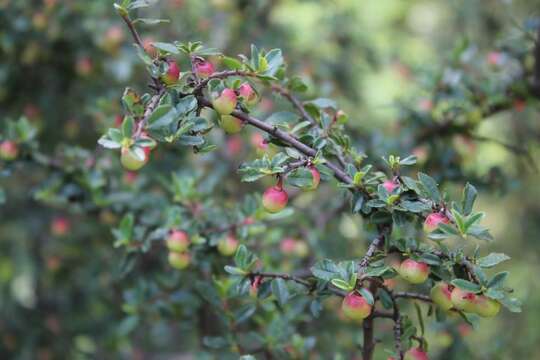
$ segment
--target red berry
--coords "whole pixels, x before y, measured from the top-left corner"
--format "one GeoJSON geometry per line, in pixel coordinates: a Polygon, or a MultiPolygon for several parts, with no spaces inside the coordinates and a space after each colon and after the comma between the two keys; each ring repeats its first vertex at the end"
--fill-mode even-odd
{"type": "Polygon", "coordinates": [[[452,303],[456,309],[461,310],[468,312],[474,313],[476,310],[476,302],[477,298],[476,294],[461,289],[456,286],[452,291],[451,295],[451,299],[452,303]]]}
{"type": "Polygon", "coordinates": [[[14,141],[6,140],[0,143],[0,159],[6,160],[7,161],[11,161],[16,159],[18,155],[19,150],[17,145],[14,141]]]}
{"type": "Polygon", "coordinates": [[[214,65],[211,62],[202,60],[203,61],[197,61],[195,64],[195,71],[198,77],[203,78],[207,78],[212,75],[215,71],[214,65]]]}
{"type": "Polygon", "coordinates": [[[142,148],[137,147],[131,148],[123,147],[121,150],[121,163],[125,169],[130,171],[134,171],[138,170],[144,166],[148,160],[148,156],[146,151],[142,148]]]}
{"type": "Polygon", "coordinates": [[[311,190],[316,190],[320,182],[320,173],[316,167],[315,166],[311,166],[309,169],[311,173],[313,179],[312,184],[309,188],[311,190]]]}
{"type": "Polygon", "coordinates": [[[483,295],[481,295],[476,297],[475,306],[475,313],[482,317],[486,317],[487,318],[496,316],[499,312],[501,307],[500,303],[483,295]]]}
{"type": "Polygon", "coordinates": [[[267,211],[271,213],[275,213],[279,212],[285,208],[288,202],[288,195],[286,191],[282,187],[278,186],[273,187],[269,188],[264,192],[262,200],[263,206],[267,211]]]}
{"type": "Polygon", "coordinates": [[[427,280],[430,272],[429,266],[427,264],[410,259],[406,259],[406,260],[402,262],[400,266],[399,273],[405,280],[413,284],[418,284],[422,283],[427,280]]]}
{"type": "Polygon", "coordinates": [[[168,260],[170,265],[175,268],[180,270],[184,269],[189,266],[189,265],[191,261],[191,257],[188,253],[170,252],[168,256],[168,260]]]}
{"type": "Polygon", "coordinates": [[[231,115],[222,115],[220,119],[220,125],[224,130],[227,134],[233,134],[237,133],[241,131],[244,125],[244,122],[240,119],[231,115]]]}
{"type": "Polygon", "coordinates": [[[386,190],[388,193],[392,193],[393,190],[399,187],[399,185],[397,182],[389,180],[387,180],[383,182],[383,186],[386,190]]]}
{"type": "Polygon", "coordinates": [[[51,224],[51,233],[56,236],[63,236],[67,234],[70,230],[71,225],[69,220],[67,218],[63,217],[58,217],[54,219],[53,220],[51,224]]]}
{"type": "Polygon", "coordinates": [[[176,84],[179,78],[180,74],[180,68],[179,68],[177,63],[173,60],[169,60],[167,61],[168,65],[168,69],[166,73],[166,74],[161,76],[161,81],[167,85],[170,86],[176,84]]]}
{"type": "Polygon", "coordinates": [[[418,348],[412,348],[407,351],[404,356],[404,360],[429,360],[427,353],[422,350],[423,349],[416,347],[418,348]]]}
{"type": "Polygon", "coordinates": [[[439,282],[432,288],[430,292],[431,298],[435,304],[439,306],[442,310],[449,311],[453,306],[451,299],[451,295],[452,291],[448,283],[443,282],[439,282]]]}
{"type": "Polygon", "coordinates": [[[347,294],[343,300],[342,305],[342,311],[346,317],[352,320],[360,321],[368,317],[371,312],[372,307],[363,296],[358,293],[354,291],[347,294]]]}
{"type": "Polygon", "coordinates": [[[218,250],[221,255],[226,256],[231,256],[235,254],[236,250],[238,247],[239,243],[235,236],[231,234],[228,234],[225,238],[221,239],[218,244],[218,250]]]}
{"type": "Polygon", "coordinates": [[[254,106],[257,102],[258,100],[258,96],[249,83],[244,83],[239,87],[238,91],[244,102],[248,107],[254,106]]]}
{"type": "Polygon", "coordinates": [[[166,240],[166,245],[170,251],[178,252],[182,252],[186,251],[190,244],[190,240],[188,235],[186,232],[179,230],[172,230],[168,236],[166,240]]]}
{"type": "Polygon", "coordinates": [[[232,111],[236,108],[237,102],[237,97],[234,91],[227,88],[222,91],[220,95],[213,100],[212,104],[216,112],[221,115],[230,115],[232,111]]]}
{"type": "Polygon", "coordinates": [[[440,223],[445,224],[451,223],[450,222],[450,220],[443,213],[439,212],[435,212],[430,214],[426,217],[424,224],[424,231],[427,232],[431,232],[437,229],[440,223]]]}

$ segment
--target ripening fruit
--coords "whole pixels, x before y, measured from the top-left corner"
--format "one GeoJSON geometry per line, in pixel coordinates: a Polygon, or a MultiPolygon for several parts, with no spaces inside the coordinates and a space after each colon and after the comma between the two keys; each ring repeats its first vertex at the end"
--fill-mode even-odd
{"type": "Polygon", "coordinates": [[[165,74],[161,76],[160,80],[165,84],[169,86],[176,84],[179,78],[180,74],[180,69],[176,61],[172,60],[167,61],[168,65],[168,69],[166,73],[165,74]]]}
{"type": "Polygon", "coordinates": [[[265,210],[271,213],[275,213],[279,212],[285,208],[287,204],[288,200],[288,195],[286,191],[282,187],[278,186],[274,186],[267,189],[264,193],[262,199],[262,203],[265,210]]]}
{"type": "Polygon", "coordinates": [[[195,71],[197,76],[201,78],[207,78],[212,75],[215,71],[214,65],[210,62],[208,61],[202,60],[195,63],[195,71]]]}
{"type": "Polygon", "coordinates": [[[220,119],[220,125],[224,130],[227,134],[233,134],[237,133],[241,131],[244,125],[244,122],[240,119],[231,115],[222,115],[220,119]]]}
{"type": "Polygon", "coordinates": [[[297,257],[302,258],[306,257],[309,253],[309,249],[308,244],[304,241],[300,240],[296,242],[295,246],[294,253],[297,257]]]}
{"type": "Polygon", "coordinates": [[[357,321],[361,321],[367,317],[371,314],[372,307],[363,296],[358,293],[354,291],[347,294],[343,300],[342,305],[342,310],[345,316],[350,319],[357,321]]]}
{"type": "Polygon", "coordinates": [[[56,217],[51,223],[51,233],[56,236],[63,236],[67,234],[70,230],[71,226],[69,219],[68,219],[64,217],[56,217]]]}
{"type": "Polygon", "coordinates": [[[432,288],[430,294],[431,298],[435,304],[439,306],[442,310],[446,311],[450,310],[453,306],[451,299],[451,294],[452,292],[448,284],[444,282],[439,282],[432,288]]]}
{"type": "Polygon", "coordinates": [[[252,281],[250,287],[249,291],[249,295],[252,297],[257,297],[258,291],[263,279],[261,276],[255,276],[252,281]]]}
{"type": "Polygon", "coordinates": [[[292,238],[284,238],[280,243],[280,248],[281,252],[285,255],[292,255],[294,252],[296,241],[292,238]]]}
{"type": "Polygon", "coordinates": [[[225,238],[221,239],[218,244],[218,250],[221,255],[226,256],[230,256],[234,255],[239,244],[238,240],[232,234],[228,234],[225,238]]]}
{"type": "Polygon", "coordinates": [[[483,295],[479,295],[481,296],[477,296],[475,303],[475,311],[479,316],[488,318],[496,316],[499,312],[501,307],[500,303],[483,295]]]}
{"type": "Polygon", "coordinates": [[[243,83],[239,88],[238,90],[239,94],[242,98],[245,104],[249,107],[255,106],[258,100],[258,96],[249,83],[243,83]]]}
{"type": "Polygon", "coordinates": [[[404,355],[404,360],[429,360],[427,353],[422,350],[423,349],[416,347],[418,348],[412,348],[407,351],[404,355]]]}
{"type": "Polygon", "coordinates": [[[280,243],[280,248],[281,252],[285,255],[292,255],[301,258],[306,257],[309,253],[309,248],[306,242],[301,240],[296,240],[292,238],[284,238],[280,243]]]}
{"type": "Polygon", "coordinates": [[[166,242],[167,247],[170,251],[177,252],[182,252],[186,251],[190,244],[190,240],[188,235],[186,232],[179,230],[172,230],[167,237],[166,242]]]}
{"type": "Polygon", "coordinates": [[[455,287],[452,291],[451,295],[451,299],[452,303],[456,309],[461,310],[468,312],[476,312],[476,304],[475,304],[477,297],[474,293],[463,290],[457,287],[455,287]]]}
{"type": "Polygon", "coordinates": [[[121,163],[125,169],[130,171],[134,171],[138,170],[143,167],[146,163],[148,159],[147,153],[144,149],[140,148],[131,148],[123,147],[121,150],[121,163]]]}
{"type": "Polygon", "coordinates": [[[399,184],[396,182],[389,180],[385,180],[382,185],[386,190],[389,194],[390,193],[395,189],[399,187],[399,184]]]}
{"type": "Polygon", "coordinates": [[[424,224],[424,231],[427,232],[432,232],[438,228],[439,224],[444,223],[442,224],[446,224],[450,223],[450,220],[443,213],[439,212],[435,212],[430,214],[426,217],[424,224]]]}
{"type": "Polygon", "coordinates": [[[235,108],[237,104],[237,97],[234,91],[231,89],[225,88],[218,97],[213,100],[212,104],[215,111],[222,115],[229,115],[235,108]]]}
{"type": "Polygon", "coordinates": [[[320,173],[316,167],[311,165],[309,169],[311,173],[313,179],[312,184],[308,189],[311,190],[316,190],[320,182],[320,173]]]}
{"type": "Polygon", "coordinates": [[[14,141],[6,140],[1,143],[0,144],[0,157],[2,160],[11,161],[16,159],[18,155],[18,147],[17,145],[14,141]]]}
{"type": "Polygon", "coordinates": [[[179,270],[186,269],[184,268],[188,267],[191,261],[191,257],[188,253],[170,252],[168,256],[168,260],[170,265],[175,268],[179,270]]]}
{"type": "Polygon", "coordinates": [[[427,280],[430,272],[429,266],[427,264],[410,259],[407,259],[401,263],[399,270],[399,274],[407,281],[413,284],[418,284],[422,283],[427,280]]]}

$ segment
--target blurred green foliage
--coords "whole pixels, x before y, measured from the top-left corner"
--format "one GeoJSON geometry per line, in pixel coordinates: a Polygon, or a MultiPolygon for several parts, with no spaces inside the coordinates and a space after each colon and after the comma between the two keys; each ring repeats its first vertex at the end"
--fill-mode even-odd
{"type": "MultiPolygon", "coordinates": [[[[39,148],[22,150],[37,155],[2,171],[0,198],[0,299],[0,357],[18,359],[155,358],[201,350],[198,358],[213,358],[210,348],[219,346],[219,332],[202,306],[206,290],[196,280],[209,274],[161,274],[164,260],[142,259],[112,246],[115,239],[109,227],[118,227],[126,208],[147,212],[148,223],[159,223],[161,214],[155,210],[172,196],[198,200],[192,184],[175,182],[172,172],[193,177],[201,193],[216,193],[225,208],[252,207],[246,193],[262,189],[255,184],[241,184],[235,170],[250,151],[250,136],[237,137],[239,144],[217,134],[213,139],[222,150],[201,157],[171,148],[156,153],[156,177],[146,173],[133,180],[118,170],[118,160],[95,143],[121,112],[120,97],[126,84],[145,90],[147,76],[135,54],[128,31],[112,9],[112,1],[60,0],[0,0],[0,123],[24,115],[38,130],[39,148]],[[106,177],[113,179],[114,203],[99,190],[106,177]],[[176,285],[198,284],[197,296],[176,285]],[[106,171],[85,171],[98,162],[106,171]],[[163,183],[170,185],[168,194],[157,189],[163,183]],[[143,190],[141,196],[132,198],[129,192],[143,190]],[[64,170],[55,168],[59,158],[64,170]]],[[[356,147],[381,169],[383,154],[415,154],[422,159],[422,170],[437,178],[450,193],[457,196],[467,179],[476,185],[481,194],[479,207],[489,213],[483,224],[491,228],[495,241],[484,246],[484,251],[504,252],[513,259],[504,266],[513,273],[509,282],[524,303],[522,314],[504,313],[473,330],[458,320],[445,323],[429,322],[430,357],[436,359],[514,359],[539,357],[540,286],[532,275],[540,271],[537,240],[540,233],[540,193],[534,159],[539,159],[538,99],[514,82],[522,64],[533,66],[534,29],[539,26],[538,1],[460,0],[451,1],[351,0],[318,1],[298,0],[161,0],[157,6],[144,12],[144,18],[169,18],[172,25],[139,25],[145,41],[200,40],[229,54],[248,53],[251,42],[266,48],[282,48],[291,73],[300,74],[310,88],[305,98],[333,97],[350,116],[348,126],[356,147]],[[478,108],[469,108],[472,87],[488,97],[510,87],[509,97],[494,100],[495,106],[511,101],[510,111],[477,113],[478,108]],[[449,113],[458,121],[430,133],[432,119],[444,120],[449,113]],[[443,78],[449,90],[437,88],[443,78]]],[[[285,235],[306,239],[314,258],[362,256],[367,246],[359,216],[340,211],[331,220],[310,206],[316,196],[306,193],[295,200],[295,205],[307,214],[303,219],[275,219],[276,226],[266,228],[262,245],[265,261],[284,271],[291,271],[308,260],[281,258],[278,243],[285,235]]],[[[280,346],[300,353],[316,346],[311,358],[350,358],[349,350],[359,343],[359,329],[336,318],[338,304],[328,301],[316,326],[302,315],[292,327],[262,312],[255,321],[280,346]]],[[[333,190],[324,188],[316,195],[323,209],[339,209],[342,203],[333,190]]],[[[258,111],[263,115],[286,103],[280,97],[269,97],[258,111]]],[[[307,305],[298,300],[284,316],[294,316],[307,305]]],[[[392,327],[384,322],[380,325],[384,340],[391,339],[392,327]]],[[[261,339],[247,332],[243,341],[254,344],[261,339]]],[[[205,217],[219,219],[226,216],[217,210],[205,217]]],[[[202,204],[206,210],[215,206],[211,199],[202,204]]],[[[376,359],[386,359],[381,347],[376,359]]]]}

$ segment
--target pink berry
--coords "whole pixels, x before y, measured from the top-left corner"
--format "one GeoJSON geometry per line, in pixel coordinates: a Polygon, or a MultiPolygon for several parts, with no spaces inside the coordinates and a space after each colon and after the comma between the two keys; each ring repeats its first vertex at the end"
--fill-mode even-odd
{"type": "Polygon", "coordinates": [[[233,112],[236,107],[237,103],[237,97],[234,91],[227,88],[222,91],[220,95],[213,100],[212,104],[216,112],[217,112],[221,115],[229,115],[233,112]]]}
{"type": "Polygon", "coordinates": [[[170,60],[166,63],[168,63],[168,69],[166,74],[161,77],[162,82],[166,84],[167,85],[173,85],[178,81],[180,74],[180,69],[177,64],[174,60],[170,60]]]}
{"type": "Polygon", "coordinates": [[[275,213],[279,212],[285,208],[287,204],[288,200],[288,195],[286,191],[282,187],[278,186],[274,186],[269,188],[264,192],[262,202],[264,207],[267,211],[271,213],[275,213]]]}
{"type": "Polygon", "coordinates": [[[239,88],[238,90],[239,94],[242,98],[243,99],[245,104],[250,107],[255,105],[256,104],[258,100],[258,96],[249,83],[243,83],[239,88]]]}
{"type": "Polygon", "coordinates": [[[207,78],[212,75],[215,71],[214,65],[212,63],[208,61],[203,60],[195,63],[195,71],[197,75],[201,78],[207,78]]]}
{"type": "Polygon", "coordinates": [[[393,190],[399,187],[399,184],[396,182],[389,180],[387,180],[383,182],[383,186],[386,190],[388,193],[392,193],[393,190]]]}
{"type": "Polygon", "coordinates": [[[443,213],[439,212],[435,212],[430,214],[426,217],[424,224],[424,231],[427,232],[431,232],[437,229],[440,223],[445,224],[451,223],[450,222],[450,220],[443,213]]]}
{"type": "Polygon", "coordinates": [[[342,305],[342,311],[346,317],[352,320],[360,321],[368,317],[371,312],[372,307],[363,296],[358,293],[354,291],[347,294],[343,300],[342,305]]]}
{"type": "Polygon", "coordinates": [[[418,348],[412,348],[407,351],[404,356],[404,360],[429,360],[427,353],[422,350],[423,349],[416,347],[418,348]]]}
{"type": "Polygon", "coordinates": [[[399,270],[399,274],[407,281],[413,284],[418,284],[422,283],[426,281],[429,275],[430,271],[429,267],[427,264],[410,259],[407,259],[401,263],[399,270]]]}

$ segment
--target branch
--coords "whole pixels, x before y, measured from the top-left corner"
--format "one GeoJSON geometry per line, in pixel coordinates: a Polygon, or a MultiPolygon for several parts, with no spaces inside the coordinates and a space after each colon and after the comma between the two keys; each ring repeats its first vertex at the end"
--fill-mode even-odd
{"type": "MultiPolygon", "coordinates": [[[[261,130],[266,132],[291,146],[303,154],[310,157],[315,157],[317,153],[316,150],[298,140],[297,138],[282,130],[274,126],[268,124],[241,111],[235,110],[230,114],[253,126],[261,130]]],[[[323,164],[330,169],[334,173],[334,177],[338,180],[346,184],[353,185],[353,179],[335,164],[329,161],[327,161],[323,164]]],[[[210,101],[203,97],[198,97],[199,104],[206,107],[213,108],[210,101]]],[[[359,188],[366,196],[370,197],[369,193],[363,188],[359,188]]]]}
{"type": "Polygon", "coordinates": [[[395,292],[397,293],[393,293],[394,298],[399,298],[414,299],[430,303],[434,302],[432,300],[429,296],[422,294],[418,293],[406,292],[395,292]]]}
{"type": "Polygon", "coordinates": [[[136,139],[140,136],[149,118],[152,114],[159,104],[162,98],[166,92],[164,87],[159,83],[158,93],[153,96],[150,100],[146,108],[142,119],[138,122],[136,131],[134,135],[136,139]]]}
{"type": "Polygon", "coordinates": [[[211,75],[207,78],[202,80],[198,84],[193,90],[193,94],[198,94],[198,95],[202,94],[202,90],[206,87],[211,80],[216,79],[224,79],[229,77],[238,76],[255,77],[258,75],[255,73],[250,71],[236,70],[230,70],[228,71],[217,72],[211,75]]]}
{"type": "Polygon", "coordinates": [[[279,85],[272,85],[271,90],[278,93],[287,99],[300,113],[304,119],[308,121],[313,125],[317,125],[317,123],[305,109],[301,102],[288,90],[279,85]]]}
{"type": "MultiPolygon", "coordinates": [[[[248,276],[252,277],[273,278],[271,279],[279,278],[288,281],[292,281],[302,285],[309,289],[312,292],[315,284],[308,281],[301,277],[292,275],[285,273],[261,272],[253,272],[248,274],[248,276]]],[[[341,290],[334,287],[328,287],[328,290],[335,295],[342,297],[346,297],[347,293],[341,290]]],[[[311,277],[313,276],[310,271],[307,277],[311,277]]]]}
{"type": "MultiPolygon", "coordinates": [[[[144,46],[141,38],[134,24],[127,13],[119,13],[122,18],[126,24],[130,31],[134,40],[137,45],[141,50],[149,55],[144,46]]],[[[156,88],[161,89],[162,85],[157,78],[152,77],[152,79],[156,88]]]]}
{"type": "Polygon", "coordinates": [[[381,233],[373,240],[369,246],[367,251],[363,258],[360,261],[358,267],[358,274],[361,279],[361,275],[365,270],[369,264],[369,263],[371,259],[374,255],[376,251],[380,249],[384,244],[385,238],[386,235],[381,231],[381,233]]]}

